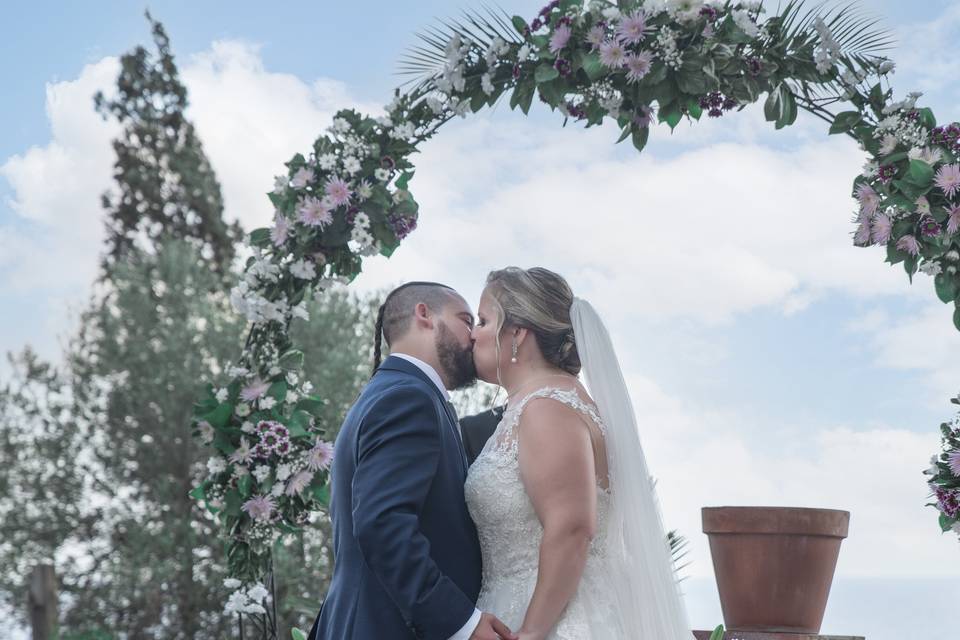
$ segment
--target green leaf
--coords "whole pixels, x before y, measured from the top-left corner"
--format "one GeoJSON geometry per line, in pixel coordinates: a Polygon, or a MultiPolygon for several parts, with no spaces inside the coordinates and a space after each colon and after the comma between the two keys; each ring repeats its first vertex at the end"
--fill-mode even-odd
{"type": "Polygon", "coordinates": [[[413,171],[404,171],[401,175],[396,181],[396,185],[398,189],[408,190],[409,180],[413,177],[414,173],[413,171]]]}
{"type": "Polygon", "coordinates": [[[225,496],[225,504],[224,513],[229,516],[239,516],[241,513],[242,500],[239,494],[236,490],[229,490],[225,496]]]}
{"type": "Polygon", "coordinates": [[[836,115],[829,131],[830,135],[848,132],[854,127],[862,121],[862,114],[858,111],[846,111],[836,115]]]}
{"type": "Polygon", "coordinates": [[[649,127],[644,127],[633,131],[631,136],[633,144],[637,151],[642,151],[646,145],[649,137],[649,127]]]}
{"type": "Polygon", "coordinates": [[[199,501],[205,500],[205,489],[203,485],[199,485],[189,492],[189,496],[199,501]]]}
{"type": "Polygon", "coordinates": [[[934,177],[934,170],[930,165],[920,160],[910,160],[909,169],[904,179],[908,182],[922,189],[930,186],[934,177]]]}
{"type": "Polygon", "coordinates": [[[795,97],[786,85],[781,85],[780,116],[777,121],[775,127],[778,130],[795,123],[798,113],[797,103],[795,97]]]}
{"type": "Polygon", "coordinates": [[[310,413],[301,409],[294,410],[294,412],[287,427],[292,438],[302,437],[310,435],[307,429],[312,421],[312,417],[310,413]]]}
{"type": "Polygon", "coordinates": [[[723,640],[725,634],[724,625],[721,624],[716,627],[711,634],[709,640],[723,640]]]}
{"type": "Polygon", "coordinates": [[[781,95],[779,89],[768,92],[768,96],[764,104],[764,111],[765,119],[770,122],[774,122],[778,120],[780,112],[780,99],[781,95]]]}
{"type": "Polygon", "coordinates": [[[302,368],[304,361],[304,355],[302,351],[298,350],[289,351],[279,358],[279,366],[287,371],[298,371],[302,368]]]}
{"type": "Polygon", "coordinates": [[[525,35],[525,32],[528,26],[524,18],[516,15],[512,17],[512,23],[517,32],[521,35],[525,35]]]}
{"type": "Polygon", "coordinates": [[[240,478],[238,482],[238,487],[239,493],[242,498],[248,498],[250,494],[251,485],[252,481],[249,473],[240,478]]]}
{"type": "Polygon", "coordinates": [[[960,331],[960,303],[957,303],[956,309],[953,318],[954,324],[958,331],[960,331]]]}
{"type": "Polygon", "coordinates": [[[559,71],[550,64],[540,64],[535,71],[535,81],[540,84],[552,81],[560,76],[559,71]]]}
{"type": "Polygon", "coordinates": [[[270,228],[259,228],[254,230],[250,234],[250,242],[253,246],[262,247],[270,246],[270,228]]]}
{"type": "Polygon", "coordinates": [[[658,113],[658,118],[660,122],[664,122],[668,124],[672,131],[679,123],[682,118],[682,113],[677,103],[674,102],[661,107],[658,113]]]}
{"type": "Polygon", "coordinates": [[[311,395],[301,398],[296,404],[296,408],[306,411],[315,416],[320,416],[322,411],[325,406],[325,401],[320,397],[311,395]]]}
{"type": "Polygon", "coordinates": [[[598,53],[589,53],[583,57],[582,67],[591,82],[595,82],[607,73],[605,68],[602,64],[598,53]]]}
{"type": "Polygon", "coordinates": [[[220,429],[226,426],[232,414],[234,409],[233,405],[228,402],[218,404],[217,408],[203,416],[203,419],[210,423],[215,428],[220,429]]]}
{"type": "Polygon", "coordinates": [[[919,110],[919,121],[921,125],[928,130],[931,130],[937,126],[935,117],[932,110],[929,108],[923,108],[919,110]]]}
{"type": "Polygon", "coordinates": [[[329,506],[330,495],[328,486],[326,485],[312,487],[310,492],[314,499],[321,503],[325,507],[329,506]]]}
{"type": "Polygon", "coordinates": [[[944,303],[950,303],[955,301],[960,295],[960,287],[955,276],[944,273],[939,273],[934,279],[936,293],[939,299],[944,303]]]}
{"type": "Polygon", "coordinates": [[[942,530],[942,532],[946,532],[950,531],[953,525],[957,521],[953,518],[948,517],[944,514],[940,514],[939,519],[939,524],[942,530]]]}

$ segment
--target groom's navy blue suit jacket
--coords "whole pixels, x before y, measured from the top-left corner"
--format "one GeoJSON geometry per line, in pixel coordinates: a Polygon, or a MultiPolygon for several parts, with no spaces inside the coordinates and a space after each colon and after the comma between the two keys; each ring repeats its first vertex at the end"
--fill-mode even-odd
{"type": "Polygon", "coordinates": [[[386,358],[347,415],[336,440],[331,476],[331,505],[335,562],[332,583],[310,635],[311,640],[446,640],[462,628],[473,613],[481,584],[481,555],[476,531],[466,507],[463,488],[468,465],[459,437],[457,422],[440,390],[416,365],[397,357],[386,358]]]}

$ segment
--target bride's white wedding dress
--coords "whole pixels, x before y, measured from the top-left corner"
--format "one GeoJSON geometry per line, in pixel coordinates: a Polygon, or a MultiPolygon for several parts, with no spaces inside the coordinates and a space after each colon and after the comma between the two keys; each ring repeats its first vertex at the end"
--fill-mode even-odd
{"type": "Polygon", "coordinates": [[[537,581],[543,529],[520,477],[517,431],[524,408],[535,397],[563,403],[581,415],[595,437],[603,437],[608,477],[597,485],[597,527],[578,588],[547,639],[552,640],[688,640],[692,637],[676,579],[653,485],[646,465],[631,401],[608,333],[592,306],[577,298],[570,309],[576,342],[593,405],[574,388],[543,387],[508,407],[493,435],[469,470],[465,487],[465,499],[480,536],[484,577],[477,607],[496,616],[515,631],[521,627],[537,581]]]}
{"type": "MultiPolygon", "coordinates": [[[[477,605],[480,610],[493,613],[514,631],[520,627],[537,582],[540,546],[543,530],[520,478],[517,431],[520,417],[527,403],[535,398],[551,398],[573,408],[594,428],[604,432],[603,423],[596,411],[581,398],[576,390],[550,387],[534,391],[506,411],[494,434],[469,470],[465,488],[466,502],[478,529],[483,559],[483,584],[477,605]]],[[[553,640],[619,640],[623,637],[617,624],[615,597],[610,592],[610,582],[605,575],[607,566],[606,539],[610,497],[608,491],[598,484],[597,515],[598,521],[597,534],[591,544],[579,588],[549,638],[553,640]]]]}

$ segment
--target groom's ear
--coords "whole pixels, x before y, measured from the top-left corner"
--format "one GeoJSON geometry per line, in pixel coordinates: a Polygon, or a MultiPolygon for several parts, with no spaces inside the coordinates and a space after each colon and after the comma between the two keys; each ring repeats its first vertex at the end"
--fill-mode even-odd
{"type": "Polygon", "coordinates": [[[413,321],[417,326],[428,329],[432,329],[434,322],[433,314],[426,303],[421,302],[416,304],[414,308],[413,321]]]}

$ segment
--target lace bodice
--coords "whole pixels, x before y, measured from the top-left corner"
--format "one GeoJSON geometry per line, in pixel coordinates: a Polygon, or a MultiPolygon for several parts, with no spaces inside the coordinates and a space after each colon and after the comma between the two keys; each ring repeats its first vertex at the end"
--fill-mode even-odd
{"type": "MultiPolygon", "coordinates": [[[[514,630],[520,626],[536,584],[543,529],[520,477],[518,431],[521,415],[526,405],[535,398],[549,398],[569,406],[605,435],[605,425],[593,406],[584,401],[575,389],[551,388],[536,390],[505,411],[500,423],[469,471],[465,487],[466,502],[479,534],[483,563],[483,583],[478,605],[481,610],[493,613],[514,630]]],[[[612,639],[618,637],[611,622],[612,595],[608,595],[604,580],[605,542],[610,501],[609,492],[598,483],[597,518],[597,534],[591,543],[585,569],[577,592],[549,639],[554,640],[612,639]]]]}

